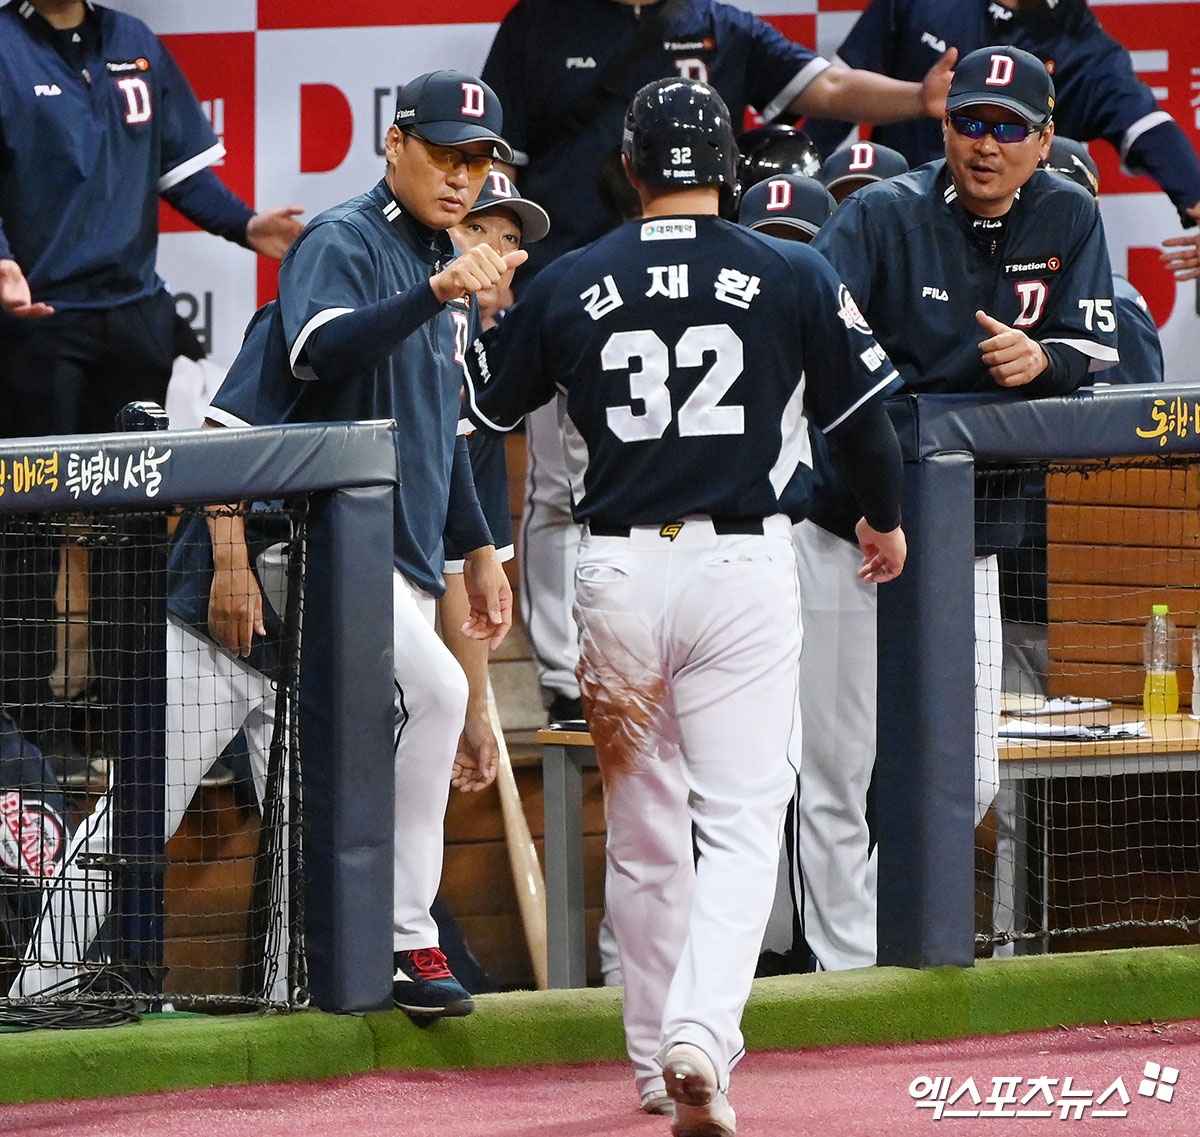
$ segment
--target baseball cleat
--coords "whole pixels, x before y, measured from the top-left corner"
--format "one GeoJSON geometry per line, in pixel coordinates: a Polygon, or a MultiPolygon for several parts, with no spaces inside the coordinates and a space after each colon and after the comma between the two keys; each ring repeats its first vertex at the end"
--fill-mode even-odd
{"type": "Polygon", "coordinates": [[[474,1008],[473,1001],[469,993],[453,975],[447,964],[445,956],[438,947],[394,952],[393,1003],[423,1022],[442,1017],[461,1017],[471,1014],[474,1008]]]}
{"type": "Polygon", "coordinates": [[[700,1048],[688,1043],[675,1043],[668,1049],[663,1067],[666,1092],[676,1103],[691,1106],[706,1106],[718,1095],[719,1088],[716,1070],[709,1056],[700,1048]]]}
{"type": "Polygon", "coordinates": [[[719,1090],[708,1104],[701,1106],[690,1106],[677,1101],[672,1128],[673,1137],[734,1137],[736,1130],[736,1116],[724,1093],[719,1090]]]}
{"type": "Polygon", "coordinates": [[[644,1113],[655,1115],[673,1115],[675,1107],[674,1103],[664,1088],[649,1090],[642,1095],[641,1102],[641,1108],[644,1113]]]}

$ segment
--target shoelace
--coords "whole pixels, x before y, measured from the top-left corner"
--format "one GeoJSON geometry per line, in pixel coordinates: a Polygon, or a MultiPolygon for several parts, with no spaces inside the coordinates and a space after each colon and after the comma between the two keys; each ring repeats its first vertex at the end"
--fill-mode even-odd
{"type": "Polygon", "coordinates": [[[453,978],[444,954],[439,948],[429,948],[402,952],[401,954],[409,964],[416,980],[423,981],[453,978]]]}

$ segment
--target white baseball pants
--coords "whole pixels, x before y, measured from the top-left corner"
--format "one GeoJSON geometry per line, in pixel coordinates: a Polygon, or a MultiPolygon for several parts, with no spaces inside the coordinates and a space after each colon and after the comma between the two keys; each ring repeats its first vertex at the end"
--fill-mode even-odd
{"type": "Polygon", "coordinates": [[[571,487],[566,465],[558,398],[525,416],[527,456],[524,503],[520,527],[519,556],[521,609],[534,652],[534,660],[540,685],[545,691],[573,698],[579,696],[575,670],[578,659],[577,631],[572,616],[575,568],[584,528],[573,520],[571,487]]]}
{"type": "Polygon", "coordinates": [[[866,799],[876,756],[877,639],[877,586],[858,579],[857,571],[863,559],[859,547],[806,520],[794,527],[805,627],[800,669],[800,698],[804,726],[802,759],[796,792],[792,891],[799,904],[805,938],[822,970],[838,970],[875,965],[877,940],[875,879],[866,814],[866,799]]]}
{"type": "Polygon", "coordinates": [[[580,631],[580,685],[604,780],[607,829],[606,899],[623,971],[625,1035],[639,1094],[663,1086],[661,1063],[667,1046],[680,1040],[698,1045],[713,1058],[723,1088],[743,1049],[740,1025],[772,900],[783,814],[792,792],[800,751],[798,672],[801,638],[799,591],[789,521],[778,515],[765,521],[765,535],[718,535],[707,520],[687,521],[673,538],[652,527],[633,528],[630,537],[585,536],[576,576],[576,617],[580,631]]]}

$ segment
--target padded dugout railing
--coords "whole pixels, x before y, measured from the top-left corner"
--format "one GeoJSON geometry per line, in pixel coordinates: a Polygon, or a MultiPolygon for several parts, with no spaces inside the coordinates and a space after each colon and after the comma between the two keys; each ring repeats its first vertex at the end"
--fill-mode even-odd
{"type": "MultiPolygon", "coordinates": [[[[162,509],[166,506],[309,495],[308,542],[314,552],[306,578],[305,623],[300,668],[299,728],[305,751],[307,940],[310,994],[315,1005],[328,1011],[359,1012],[391,1006],[393,800],[391,619],[393,499],[398,477],[398,454],[391,423],[376,422],[174,432],[121,433],[5,441],[0,446],[0,512],[162,509]],[[80,479],[84,462],[93,470],[118,471],[120,476],[80,479]]],[[[161,753],[163,706],[151,700],[138,714],[138,752],[161,753]]],[[[163,652],[165,631],[159,626],[147,636],[147,650],[163,652]]]]}
{"type": "Polygon", "coordinates": [[[1068,397],[1028,400],[1014,394],[908,396],[890,405],[905,457],[904,520],[910,556],[903,576],[879,591],[879,706],[876,790],[879,855],[879,963],[914,967],[971,966],[974,960],[975,830],[973,818],[974,684],[973,572],[976,463],[1018,463],[1026,461],[1200,454],[1200,384],[1148,385],[1088,388],[1068,397]]]}

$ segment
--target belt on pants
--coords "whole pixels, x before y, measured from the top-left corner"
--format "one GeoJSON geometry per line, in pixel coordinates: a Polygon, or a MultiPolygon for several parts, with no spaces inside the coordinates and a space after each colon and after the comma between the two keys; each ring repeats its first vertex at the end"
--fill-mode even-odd
{"type": "MultiPolygon", "coordinates": [[[[730,518],[720,519],[714,518],[710,520],[713,531],[718,535],[744,534],[753,535],[763,535],[764,529],[763,518],[730,518]]],[[[615,525],[597,522],[588,522],[588,529],[592,535],[607,537],[630,537],[633,527],[629,525],[615,525]]],[[[662,526],[660,531],[682,528],[687,522],[670,523],[662,526]]]]}

